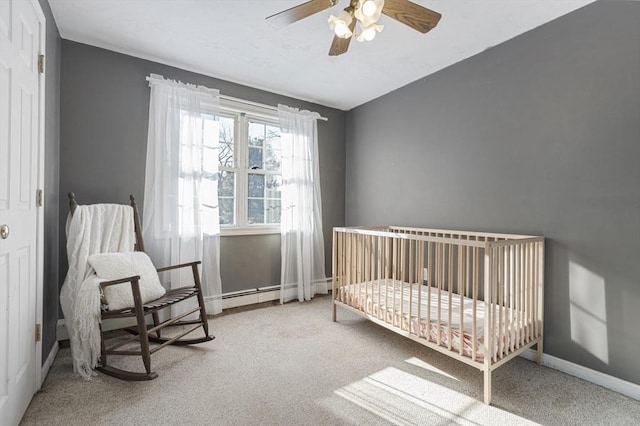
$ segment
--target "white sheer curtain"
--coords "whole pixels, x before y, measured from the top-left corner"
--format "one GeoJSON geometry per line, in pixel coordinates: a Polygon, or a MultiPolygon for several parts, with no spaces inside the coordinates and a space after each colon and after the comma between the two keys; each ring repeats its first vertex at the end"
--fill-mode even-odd
{"type": "MultiPolygon", "coordinates": [[[[219,109],[219,91],[168,80],[153,74],[148,78],[151,89],[142,230],[146,251],[158,267],[201,260],[201,281],[208,315],[222,311],[220,270],[219,265],[220,230],[217,189],[218,153],[218,130],[216,116],[219,109]]],[[[160,275],[163,285],[168,289],[190,284],[193,280],[190,269],[184,269],[160,275]]],[[[184,311],[190,306],[182,306],[180,310],[184,311]]]]}
{"type": "Polygon", "coordinates": [[[300,301],[309,300],[317,293],[327,293],[327,286],[325,274],[325,259],[323,233],[317,138],[317,120],[321,117],[316,113],[296,109],[279,104],[278,109],[281,130],[282,152],[282,176],[283,182],[281,194],[282,209],[281,224],[281,250],[282,258],[281,281],[281,303],[296,299],[300,301]]]}

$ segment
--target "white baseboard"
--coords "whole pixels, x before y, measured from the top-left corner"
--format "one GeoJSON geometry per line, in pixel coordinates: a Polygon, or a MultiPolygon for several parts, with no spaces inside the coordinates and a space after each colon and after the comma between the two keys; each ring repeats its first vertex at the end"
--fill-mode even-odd
{"type": "MultiPolygon", "coordinates": [[[[543,354],[542,361],[542,365],[604,387],[634,399],[640,400],[640,386],[630,382],[599,372],[577,364],[547,354],[543,354]]],[[[535,362],[537,351],[530,349],[521,354],[520,356],[535,362]]]]}
{"type": "Polygon", "coordinates": [[[42,367],[41,371],[41,382],[39,385],[40,387],[45,380],[54,361],[59,349],[58,341],[56,341],[53,346],[48,355],[42,367]]]}

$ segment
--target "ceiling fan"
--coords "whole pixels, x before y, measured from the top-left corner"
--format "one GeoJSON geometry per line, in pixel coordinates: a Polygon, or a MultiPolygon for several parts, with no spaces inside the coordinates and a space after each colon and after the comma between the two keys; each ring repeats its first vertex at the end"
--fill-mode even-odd
{"type": "MultiPolygon", "coordinates": [[[[335,34],[329,53],[330,56],[339,56],[347,51],[352,37],[355,35],[358,41],[368,41],[374,38],[384,27],[376,23],[382,13],[422,33],[426,33],[435,27],[442,15],[408,0],[350,0],[349,5],[337,16],[329,16],[329,27],[335,34]],[[360,25],[356,31],[356,24],[360,25]]],[[[339,0],[312,0],[265,18],[275,28],[280,28],[327,9],[337,4],[339,0]]]]}

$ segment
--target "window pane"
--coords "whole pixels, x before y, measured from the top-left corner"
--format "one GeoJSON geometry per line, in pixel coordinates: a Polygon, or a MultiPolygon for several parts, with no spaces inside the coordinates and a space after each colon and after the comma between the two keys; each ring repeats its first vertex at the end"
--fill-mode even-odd
{"type": "Polygon", "coordinates": [[[221,197],[235,197],[235,173],[233,172],[224,171],[219,173],[218,188],[218,195],[221,197]]]}
{"type": "Polygon", "coordinates": [[[273,126],[266,126],[266,139],[267,145],[276,150],[281,150],[280,128],[273,126]]]}
{"type": "Polygon", "coordinates": [[[281,192],[280,192],[282,184],[282,177],[279,175],[266,175],[266,190],[265,197],[268,198],[277,198],[277,199],[281,198],[281,192]]]}
{"type": "Polygon", "coordinates": [[[249,147],[249,169],[263,169],[263,149],[259,148],[249,147]]]}
{"type": "Polygon", "coordinates": [[[218,162],[220,166],[227,167],[233,167],[234,163],[233,148],[234,148],[233,144],[225,143],[220,143],[219,147],[218,162]]]}
{"type": "Polygon", "coordinates": [[[262,198],[264,197],[265,183],[265,176],[260,174],[248,174],[248,197],[262,198]]]}
{"type": "Polygon", "coordinates": [[[219,204],[220,208],[219,217],[221,225],[234,225],[234,198],[227,198],[219,197],[219,204]]]}
{"type": "Polygon", "coordinates": [[[264,199],[248,199],[248,223],[253,224],[259,224],[264,223],[264,199]]]}
{"type": "Polygon", "coordinates": [[[265,161],[265,169],[272,171],[280,171],[281,153],[281,149],[280,128],[273,126],[266,126],[265,161]]]}
{"type": "Polygon", "coordinates": [[[234,139],[235,121],[233,118],[223,117],[219,117],[219,141],[220,145],[219,158],[219,164],[222,166],[233,167],[234,163],[234,139]]]}
{"type": "Polygon", "coordinates": [[[265,138],[265,126],[262,124],[250,122],[249,125],[249,146],[263,147],[265,138]]]}
{"type": "Polygon", "coordinates": [[[281,200],[266,200],[266,223],[273,224],[280,223],[281,217],[281,200]]]}
{"type": "Polygon", "coordinates": [[[271,171],[280,171],[281,165],[281,151],[272,149],[271,147],[267,146],[265,149],[265,169],[271,171]]]}

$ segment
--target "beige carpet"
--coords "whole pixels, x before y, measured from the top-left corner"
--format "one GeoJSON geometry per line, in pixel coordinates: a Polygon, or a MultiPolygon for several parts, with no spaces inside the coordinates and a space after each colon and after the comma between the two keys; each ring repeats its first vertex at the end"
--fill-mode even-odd
{"type": "MultiPolygon", "coordinates": [[[[511,361],[493,373],[493,406],[482,405],[482,373],[343,310],[338,310],[338,323],[331,322],[331,300],[324,295],[304,304],[292,303],[220,316],[210,321],[215,340],[196,347],[167,347],[153,356],[152,367],[160,376],[152,382],[125,382],[100,374],[89,382],[73,376],[69,349],[61,349],[41,390],[34,398],[23,420],[24,425],[155,424],[236,425],[376,425],[380,424],[421,425],[467,424],[472,425],[521,425],[530,424],[565,425],[640,425],[640,402],[520,358],[511,361]]],[[[141,361],[130,357],[126,363],[141,369],[141,361]]]]}

